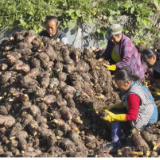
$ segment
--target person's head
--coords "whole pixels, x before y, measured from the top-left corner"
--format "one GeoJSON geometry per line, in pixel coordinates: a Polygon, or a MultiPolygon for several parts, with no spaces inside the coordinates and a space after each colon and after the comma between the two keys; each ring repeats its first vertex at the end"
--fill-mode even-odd
{"type": "Polygon", "coordinates": [[[144,49],[141,54],[141,58],[142,62],[144,62],[149,66],[153,66],[155,63],[157,59],[156,52],[155,54],[154,50],[150,49],[144,49]]]}
{"type": "Polygon", "coordinates": [[[136,81],[140,79],[139,78],[137,75],[133,74],[132,73],[127,71],[128,70],[122,69],[118,71],[117,71],[114,77],[115,82],[119,89],[123,91],[127,91],[129,88],[132,81],[136,81]]]}
{"type": "Polygon", "coordinates": [[[111,25],[108,29],[108,33],[106,35],[106,39],[110,39],[110,41],[112,41],[115,45],[120,43],[120,41],[122,37],[122,26],[119,24],[115,24],[111,25]]]}
{"type": "Polygon", "coordinates": [[[58,27],[58,19],[54,16],[47,16],[45,20],[45,26],[47,31],[50,36],[54,36],[56,34],[58,27]]]}

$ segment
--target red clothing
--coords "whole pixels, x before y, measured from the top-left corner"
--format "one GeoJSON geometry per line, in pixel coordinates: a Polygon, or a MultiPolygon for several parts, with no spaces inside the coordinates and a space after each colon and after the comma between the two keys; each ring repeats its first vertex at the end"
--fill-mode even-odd
{"type": "Polygon", "coordinates": [[[126,120],[129,121],[135,121],[137,119],[139,108],[139,104],[140,106],[141,101],[140,97],[135,94],[130,94],[128,97],[127,101],[128,103],[128,114],[126,116],[126,120]]]}

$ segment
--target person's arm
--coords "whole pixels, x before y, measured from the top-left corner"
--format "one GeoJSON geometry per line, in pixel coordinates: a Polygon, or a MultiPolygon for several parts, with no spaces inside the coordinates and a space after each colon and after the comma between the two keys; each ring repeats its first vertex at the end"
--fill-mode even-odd
{"type": "Polygon", "coordinates": [[[141,101],[139,97],[138,96],[134,94],[130,94],[128,97],[127,101],[128,103],[128,113],[126,114],[115,114],[107,110],[104,111],[107,113],[108,113],[108,115],[103,117],[100,117],[103,119],[110,122],[115,121],[135,121],[137,119],[138,115],[139,108],[140,102],[141,101]]]}
{"type": "Polygon", "coordinates": [[[139,106],[141,102],[141,99],[139,98],[140,97],[134,94],[130,94],[128,97],[127,101],[128,103],[128,112],[126,116],[126,120],[129,121],[135,121],[137,119],[139,110],[139,106]]]}
{"type": "Polygon", "coordinates": [[[129,66],[131,60],[132,54],[132,49],[133,45],[131,41],[126,42],[122,47],[121,52],[123,58],[122,59],[120,62],[116,63],[116,67],[119,68],[121,68],[125,66],[129,66]]]}

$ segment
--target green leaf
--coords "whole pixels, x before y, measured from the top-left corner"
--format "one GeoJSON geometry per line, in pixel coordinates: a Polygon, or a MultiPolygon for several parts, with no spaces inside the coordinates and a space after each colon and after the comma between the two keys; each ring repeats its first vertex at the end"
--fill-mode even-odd
{"type": "Polygon", "coordinates": [[[76,14],[78,18],[80,14],[80,10],[76,10],[76,14]]]}
{"type": "Polygon", "coordinates": [[[99,46],[103,46],[106,45],[105,41],[101,41],[99,44],[101,45],[99,46]]]}

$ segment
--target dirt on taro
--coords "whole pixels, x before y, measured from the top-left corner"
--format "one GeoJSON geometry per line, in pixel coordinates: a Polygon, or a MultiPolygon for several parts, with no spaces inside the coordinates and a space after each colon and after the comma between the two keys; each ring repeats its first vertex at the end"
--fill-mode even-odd
{"type": "Polygon", "coordinates": [[[120,101],[119,92],[115,84],[112,80],[112,75],[103,64],[108,65],[108,61],[98,61],[102,53],[101,51],[95,53],[86,48],[81,49],[72,47],[72,45],[64,46],[62,42],[57,42],[45,37],[39,37],[33,30],[27,31],[15,32],[9,39],[4,39],[0,45],[0,136],[0,156],[3,157],[151,157],[158,157],[160,154],[160,121],[153,125],[150,125],[143,131],[133,129],[131,135],[121,148],[116,149],[112,148],[103,148],[101,144],[111,142],[111,127],[109,122],[100,119],[100,114],[104,114],[100,109],[101,107],[113,104],[120,101]]]}

